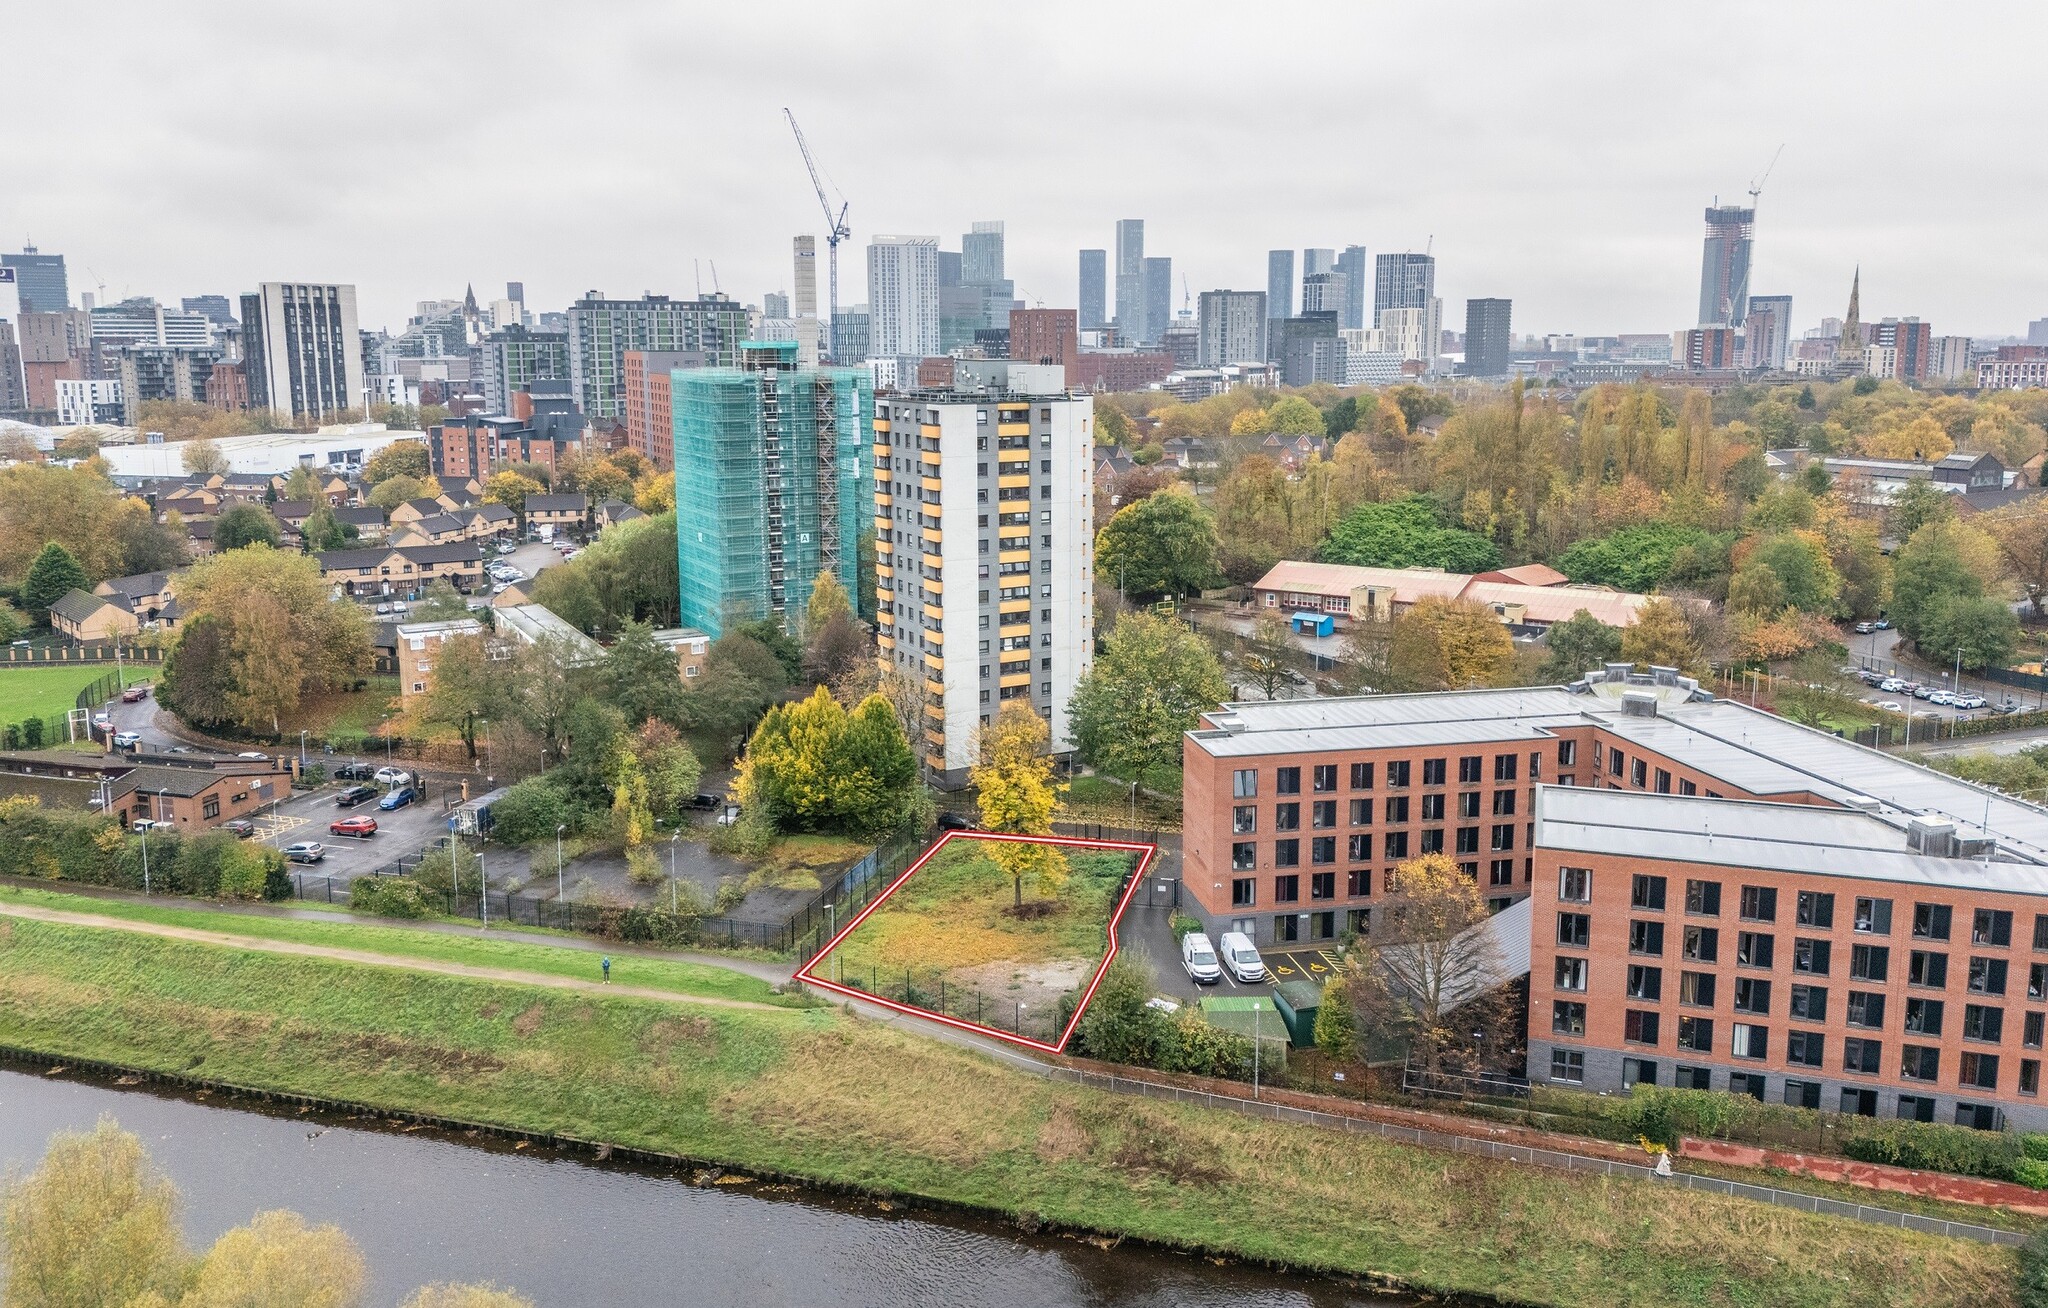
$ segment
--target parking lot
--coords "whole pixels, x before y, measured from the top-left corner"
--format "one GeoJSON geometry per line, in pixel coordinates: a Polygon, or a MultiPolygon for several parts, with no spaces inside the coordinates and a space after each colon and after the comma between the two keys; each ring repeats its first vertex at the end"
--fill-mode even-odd
{"type": "Polygon", "coordinates": [[[349,783],[330,783],[311,792],[298,794],[258,820],[258,838],[279,848],[298,841],[318,840],[327,850],[318,863],[293,865],[309,895],[320,894],[322,878],[330,879],[337,893],[343,893],[353,877],[417,852],[446,834],[449,799],[460,792],[428,781],[426,798],[390,813],[379,809],[374,798],[352,808],[338,808],[334,799],[349,783]],[[332,821],[351,816],[373,817],[379,825],[376,834],[365,838],[332,835],[327,828],[332,821]]]}

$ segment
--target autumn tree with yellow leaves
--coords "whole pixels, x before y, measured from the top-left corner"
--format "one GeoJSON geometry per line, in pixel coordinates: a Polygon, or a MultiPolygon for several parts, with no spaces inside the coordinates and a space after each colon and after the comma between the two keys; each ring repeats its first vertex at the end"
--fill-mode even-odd
{"type": "MultiPolygon", "coordinates": [[[[994,722],[980,731],[980,762],[970,770],[983,831],[1034,836],[1050,836],[1061,787],[1054,780],[1048,727],[1024,699],[1005,701],[994,722]]],[[[1023,883],[1029,879],[1046,899],[1055,898],[1066,883],[1068,867],[1064,855],[1054,846],[1033,842],[990,842],[990,856],[1015,883],[1020,901],[1023,883]]]]}

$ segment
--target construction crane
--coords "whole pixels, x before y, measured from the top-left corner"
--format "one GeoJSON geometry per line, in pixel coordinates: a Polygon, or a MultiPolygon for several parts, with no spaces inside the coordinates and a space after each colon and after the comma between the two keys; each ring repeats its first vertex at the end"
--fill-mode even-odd
{"type": "Polygon", "coordinates": [[[785,107],[785,115],[791,127],[828,225],[828,316],[823,326],[824,353],[837,364],[833,332],[838,307],[837,290],[837,254],[840,242],[852,236],[846,221],[848,206],[842,194],[840,209],[835,216],[807,142],[791,110],[785,107]]]}
{"type": "Polygon", "coordinates": [[[1752,209],[1755,208],[1762,192],[1763,187],[1784,149],[1782,142],[1762,174],[1753,180],[1748,192],[1752,202],[1752,209]]]}

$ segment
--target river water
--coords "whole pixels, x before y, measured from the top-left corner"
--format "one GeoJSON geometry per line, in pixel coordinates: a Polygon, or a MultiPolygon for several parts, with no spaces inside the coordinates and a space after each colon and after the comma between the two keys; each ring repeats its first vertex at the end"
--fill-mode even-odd
{"type": "Polygon", "coordinates": [[[544,1308],[830,1304],[861,1308],[1056,1308],[1113,1305],[1123,1308],[1344,1308],[1407,1303],[1334,1284],[1130,1246],[1104,1249],[1069,1239],[1025,1236],[999,1223],[879,1211],[875,1205],[781,1187],[694,1186],[670,1175],[307,1115],[284,1115],[136,1089],[0,1068],[0,1168],[33,1168],[54,1131],[89,1128],[104,1115],[136,1134],[184,1194],[188,1238],[198,1249],[262,1209],[285,1208],[349,1231],[369,1258],[372,1306],[386,1308],[426,1281],[493,1280],[522,1292],[544,1308]]]}

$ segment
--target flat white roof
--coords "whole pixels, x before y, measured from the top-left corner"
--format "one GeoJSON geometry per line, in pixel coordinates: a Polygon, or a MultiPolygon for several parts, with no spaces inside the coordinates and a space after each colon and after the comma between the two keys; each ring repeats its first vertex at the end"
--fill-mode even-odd
{"type": "MultiPolygon", "coordinates": [[[[225,456],[232,474],[274,475],[288,473],[303,462],[324,470],[336,455],[359,453],[364,461],[386,447],[402,441],[425,442],[424,433],[368,428],[329,434],[274,433],[219,438],[213,442],[225,456]]],[[[184,462],[186,441],[105,446],[101,451],[114,479],[131,481],[183,478],[189,475],[184,462]]]]}

